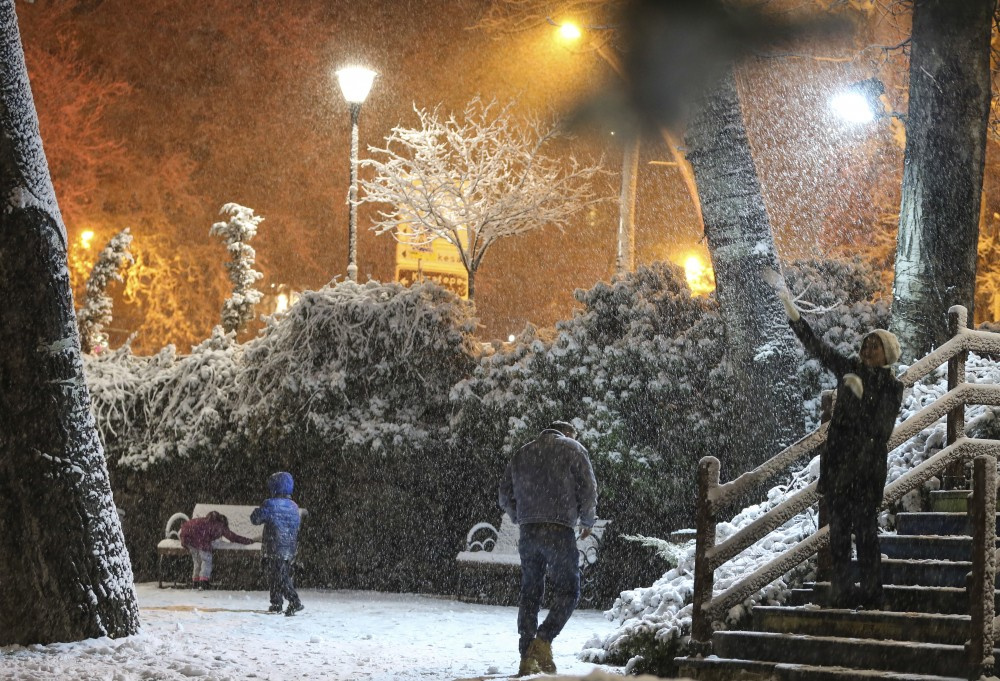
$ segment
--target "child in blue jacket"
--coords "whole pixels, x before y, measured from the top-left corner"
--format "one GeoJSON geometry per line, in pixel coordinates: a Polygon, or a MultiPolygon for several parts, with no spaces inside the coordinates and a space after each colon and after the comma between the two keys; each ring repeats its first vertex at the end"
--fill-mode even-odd
{"type": "Polygon", "coordinates": [[[294,483],[292,476],[286,472],[277,472],[268,479],[268,490],[271,496],[251,513],[251,522],[256,525],[264,524],[262,554],[267,573],[271,604],[268,612],[278,613],[282,611],[283,599],[289,602],[284,615],[291,616],[304,608],[293,585],[291,573],[291,565],[296,553],[298,532],[300,524],[300,514],[298,505],[290,498],[294,483]]]}

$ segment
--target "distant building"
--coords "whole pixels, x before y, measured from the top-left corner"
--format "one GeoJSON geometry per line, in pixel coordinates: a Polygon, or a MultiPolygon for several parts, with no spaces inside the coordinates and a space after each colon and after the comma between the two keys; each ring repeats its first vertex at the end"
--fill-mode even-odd
{"type": "MultiPolygon", "coordinates": [[[[432,281],[454,293],[464,299],[468,299],[468,272],[463,264],[459,249],[454,245],[441,238],[433,238],[425,233],[414,234],[408,227],[401,226],[396,234],[395,281],[408,286],[418,281],[432,281]]],[[[459,234],[464,243],[466,235],[464,228],[459,234]]]]}

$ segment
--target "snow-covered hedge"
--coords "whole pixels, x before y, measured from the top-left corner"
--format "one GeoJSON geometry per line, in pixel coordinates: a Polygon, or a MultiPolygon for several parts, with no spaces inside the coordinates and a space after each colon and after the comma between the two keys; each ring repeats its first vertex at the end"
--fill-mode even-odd
{"type": "Polygon", "coordinates": [[[284,317],[272,319],[258,337],[242,345],[219,327],[188,355],[178,357],[170,346],[154,357],[134,357],[127,347],[86,361],[87,376],[102,434],[115,465],[136,468],[199,455],[221,457],[244,443],[277,443],[290,436],[320,440],[327,451],[344,453],[383,453],[394,446],[417,450],[427,439],[440,436],[451,386],[469,372],[477,350],[471,334],[475,324],[468,306],[430,282],[409,288],[396,284],[346,282],[317,291],[305,292],[284,317]]]}
{"type": "MultiPolygon", "coordinates": [[[[307,477],[304,493],[316,496],[309,502],[341,525],[322,542],[364,541],[373,570],[401,572],[393,584],[407,585],[401,562],[382,568],[375,564],[399,549],[388,546],[416,532],[429,536],[419,513],[460,526],[468,519],[500,518],[495,503],[496,480],[511,453],[553,419],[573,419],[594,459],[601,491],[600,514],[614,520],[614,532],[607,545],[603,586],[608,602],[623,589],[649,583],[657,577],[647,549],[619,538],[624,533],[660,536],[693,522],[694,471],[698,460],[708,453],[726,460],[729,443],[739,437],[739,420],[732,411],[733,384],[723,350],[723,330],[714,299],[691,297],[679,268],[659,263],[577,293],[582,310],[547,333],[526,330],[518,340],[483,353],[476,339],[471,307],[437,286],[345,282],[305,295],[284,315],[271,319],[256,339],[241,344],[220,329],[185,357],[168,348],[154,357],[135,357],[125,348],[87,361],[87,374],[101,431],[114,468],[138,480],[170,470],[166,485],[179,476],[196,477],[183,491],[185,505],[208,489],[214,498],[253,499],[266,471],[281,465],[307,477]],[[387,493],[395,506],[368,498],[387,493]],[[378,531],[379,522],[391,518],[392,530],[378,531]]],[[[856,264],[799,263],[785,269],[793,291],[831,311],[813,320],[818,333],[832,342],[856,349],[865,330],[885,322],[885,306],[866,302],[878,285],[870,270],[856,264]]],[[[447,567],[464,530],[431,521],[441,536],[413,548],[427,551],[428,572],[447,567]]],[[[828,380],[807,363],[802,373],[804,395],[813,399],[828,380]]]]}

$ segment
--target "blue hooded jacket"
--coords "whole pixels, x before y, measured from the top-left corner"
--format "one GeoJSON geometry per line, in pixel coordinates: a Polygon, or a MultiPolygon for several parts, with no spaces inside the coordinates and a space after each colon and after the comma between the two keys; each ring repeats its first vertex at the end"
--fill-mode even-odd
{"type": "Polygon", "coordinates": [[[290,498],[294,484],[292,476],[286,472],[277,472],[268,479],[268,489],[271,497],[252,512],[250,519],[254,525],[264,524],[262,543],[262,551],[265,556],[272,556],[287,560],[294,559],[297,547],[297,536],[301,520],[298,505],[290,498]]]}

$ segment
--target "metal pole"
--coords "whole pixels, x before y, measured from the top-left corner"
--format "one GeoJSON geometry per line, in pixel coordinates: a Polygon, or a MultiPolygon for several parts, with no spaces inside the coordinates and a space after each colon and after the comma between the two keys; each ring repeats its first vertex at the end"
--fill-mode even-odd
{"type": "Polygon", "coordinates": [[[350,184],[348,201],[349,207],[348,258],[347,276],[350,281],[357,282],[357,211],[355,203],[357,199],[359,140],[358,122],[361,107],[361,103],[350,103],[351,125],[350,178],[350,184]]]}
{"type": "Polygon", "coordinates": [[[625,147],[623,162],[619,212],[618,247],[616,269],[619,274],[635,271],[635,211],[640,138],[637,134],[625,147]]]}

